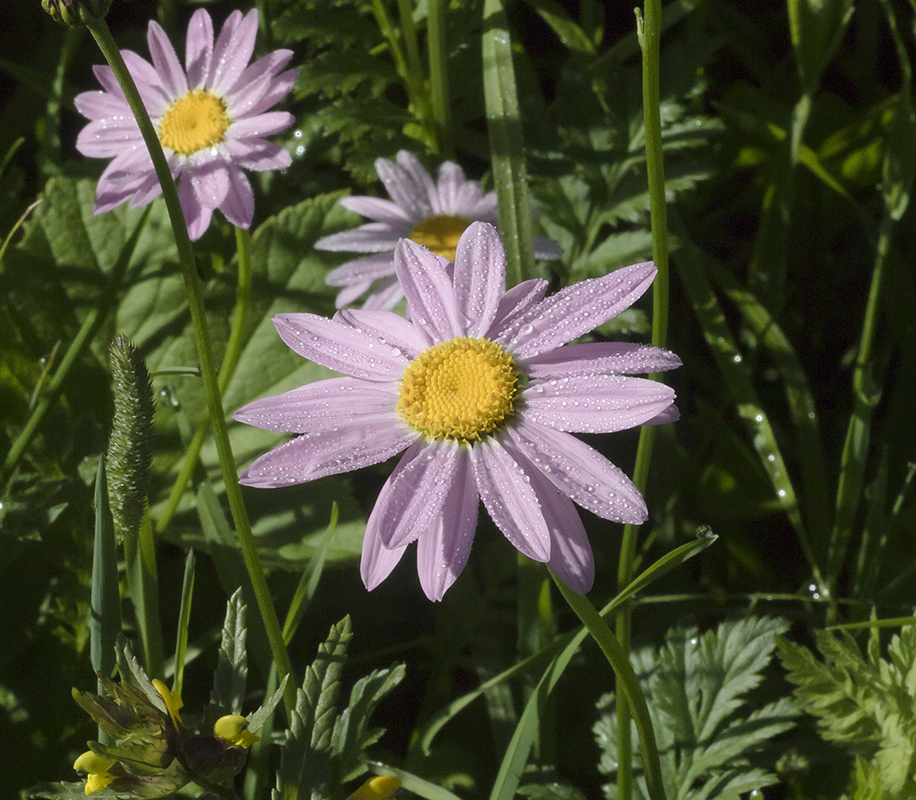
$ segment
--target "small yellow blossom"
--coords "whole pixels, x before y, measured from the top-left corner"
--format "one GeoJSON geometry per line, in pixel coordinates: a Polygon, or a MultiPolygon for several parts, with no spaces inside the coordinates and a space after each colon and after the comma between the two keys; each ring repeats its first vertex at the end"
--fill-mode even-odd
{"type": "Polygon", "coordinates": [[[214,735],[229,742],[233,745],[242,747],[246,749],[259,740],[259,737],[249,731],[247,718],[239,715],[226,715],[219,718],[214,725],[213,731],[214,735]]]}
{"type": "Polygon", "coordinates": [[[374,776],[361,785],[347,800],[387,800],[393,797],[394,793],[401,787],[401,783],[398,779],[391,776],[374,776]]]}
{"type": "Polygon", "coordinates": [[[86,751],[75,760],[73,767],[78,773],[86,773],[85,795],[90,795],[107,787],[117,777],[108,771],[116,762],[112,759],[105,758],[91,751],[86,751]]]}
{"type": "Polygon", "coordinates": [[[169,715],[177,729],[183,726],[179,711],[183,706],[183,702],[179,694],[170,690],[160,679],[153,679],[152,684],[165,702],[169,715]]]}

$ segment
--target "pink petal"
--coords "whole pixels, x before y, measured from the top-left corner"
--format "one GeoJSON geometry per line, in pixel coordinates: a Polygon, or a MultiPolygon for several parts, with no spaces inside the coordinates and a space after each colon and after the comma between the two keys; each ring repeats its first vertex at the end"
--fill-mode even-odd
{"type": "Polygon", "coordinates": [[[153,171],[152,160],[148,151],[141,142],[130,148],[122,150],[108,165],[103,173],[102,179],[115,183],[133,180],[141,175],[145,175],[153,171]]]}
{"type": "Polygon", "coordinates": [[[348,286],[358,283],[371,282],[380,278],[394,275],[394,264],[393,255],[389,253],[367,256],[349,261],[335,268],[328,273],[325,280],[328,286],[348,286]]]}
{"type": "Polygon", "coordinates": [[[633,304],[650,286],[656,272],[654,264],[648,262],[620,269],[609,275],[576,283],[547,298],[514,321],[499,337],[519,358],[529,358],[559,347],[602,324],[633,304]]]}
{"type": "Polygon", "coordinates": [[[212,161],[199,167],[188,170],[186,180],[190,180],[200,203],[204,208],[212,210],[220,206],[226,198],[229,190],[229,173],[225,164],[219,161],[212,161]]]}
{"type": "Polygon", "coordinates": [[[109,211],[127,201],[144,182],[148,176],[141,175],[131,181],[114,183],[100,178],[97,188],[97,199],[92,212],[97,215],[109,211]]]}
{"type": "Polygon", "coordinates": [[[411,445],[418,435],[398,419],[363,418],[333,430],[304,434],[270,451],[256,460],[240,476],[240,484],[262,488],[271,488],[308,482],[319,478],[351,471],[385,461],[411,445]]]}
{"type": "Polygon", "coordinates": [[[194,242],[203,235],[209,226],[212,216],[212,209],[204,208],[200,203],[190,181],[185,175],[178,183],[178,195],[187,226],[190,239],[194,242]]]}
{"type": "Polygon", "coordinates": [[[457,245],[454,269],[454,288],[459,307],[468,321],[467,335],[476,338],[482,337],[489,329],[496,315],[500,301],[505,291],[505,275],[506,263],[504,247],[496,229],[485,222],[475,222],[462,234],[457,245]]]}
{"type": "Polygon", "coordinates": [[[598,373],[636,374],[666,371],[681,366],[681,360],[673,353],[648,345],[624,343],[589,343],[566,345],[526,360],[522,364],[523,371],[529,378],[557,378],[575,375],[586,375],[598,373]]]}
{"type": "MultiPolygon", "coordinates": [[[[466,467],[466,462],[456,451],[462,446],[450,441],[428,441],[413,433],[417,438],[399,462],[388,481],[385,502],[376,504],[372,514],[378,514],[377,523],[382,543],[389,548],[402,546],[416,540],[418,536],[432,527],[441,514],[450,489],[460,471],[466,467]]],[[[409,428],[402,422],[403,428],[409,428]]]]}
{"type": "Polygon", "coordinates": [[[475,478],[480,496],[490,516],[512,545],[526,556],[540,562],[548,562],[551,552],[550,534],[536,495],[524,470],[501,445],[496,439],[492,437],[470,448],[475,478]]]}
{"type": "Polygon", "coordinates": [[[240,139],[269,136],[281,132],[293,124],[294,118],[290,113],[277,111],[264,113],[239,119],[235,119],[226,132],[226,139],[240,139]]]}
{"type": "Polygon", "coordinates": [[[469,556],[477,523],[479,498],[467,448],[459,447],[456,456],[463,462],[456,474],[442,510],[431,529],[421,534],[417,542],[417,567],[421,585],[427,597],[433,601],[439,601],[464,568],[469,556]]]}
{"type": "Polygon", "coordinates": [[[366,281],[353,284],[341,290],[335,299],[335,307],[341,309],[355,301],[372,287],[372,281],[366,281]]]}
{"type": "Polygon", "coordinates": [[[80,132],[77,138],[76,147],[81,154],[94,158],[108,158],[115,157],[127,149],[132,149],[138,142],[142,145],[142,137],[133,116],[128,116],[117,122],[110,119],[89,122],[80,132]]]}
{"type": "Polygon", "coordinates": [[[459,309],[453,285],[440,261],[424,247],[410,240],[403,239],[398,243],[394,257],[396,274],[406,298],[412,321],[427,333],[434,342],[445,341],[465,334],[465,322],[459,309]]]}
{"type": "Polygon", "coordinates": [[[75,108],[84,116],[93,121],[127,116],[132,118],[132,113],[126,101],[123,97],[103,91],[96,90],[80,93],[74,99],[75,108]]]}
{"type": "Polygon", "coordinates": [[[267,430],[297,433],[318,432],[343,426],[363,418],[396,418],[395,408],[397,393],[395,385],[350,378],[331,378],[302,386],[287,392],[253,401],[233,414],[235,420],[267,430]]]}
{"type": "Polygon", "coordinates": [[[394,276],[378,281],[375,290],[370,293],[365,300],[362,307],[367,310],[382,310],[389,311],[393,309],[404,296],[399,281],[394,276]]]}
{"type": "Polygon", "coordinates": [[[388,548],[382,543],[377,523],[377,516],[375,509],[384,506],[387,495],[388,482],[382,489],[373,511],[370,515],[363,541],[360,568],[361,577],[367,590],[371,591],[383,582],[399,562],[407,546],[406,545],[396,548],[388,548]]]}
{"type": "Polygon", "coordinates": [[[674,402],[670,406],[643,424],[648,425],[658,425],[672,423],[678,421],[680,417],[679,409],[674,402]]]}
{"type": "Polygon", "coordinates": [[[357,331],[351,326],[339,321],[307,313],[291,313],[274,316],[273,321],[283,341],[298,354],[328,368],[354,377],[380,381],[400,380],[409,360],[403,355],[394,355],[392,349],[378,344],[376,337],[357,331]]]}
{"type": "Polygon", "coordinates": [[[246,67],[253,53],[258,26],[257,10],[253,9],[242,18],[239,12],[233,12],[224,25],[215,45],[212,58],[212,67],[206,87],[219,96],[224,96],[231,90],[246,67]]]}
{"type": "Polygon", "coordinates": [[[367,334],[376,336],[379,344],[386,345],[399,349],[407,358],[412,360],[429,347],[430,343],[418,328],[399,315],[386,311],[359,309],[348,309],[338,312],[336,318],[367,334]]]}
{"type": "Polygon", "coordinates": [[[648,516],[645,501],[633,482],[617,467],[595,450],[574,436],[530,422],[523,414],[508,430],[509,439],[558,489],[584,508],[605,519],[632,524],[642,524],[648,516]]]}
{"type": "Polygon", "coordinates": [[[642,424],[666,409],[673,402],[675,395],[673,389],[659,382],[646,379],[609,375],[587,375],[561,378],[549,381],[533,380],[524,390],[524,416],[530,421],[569,432],[608,433],[626,429],[642,424]]]}
{"type": "Polygon", "coordinates": [[[391,201],[379,198],[363,196],[344,197],[340,201],[340,205],[349,210],[376,221],[381,222],[399,229],[403,228],[403,236],[407,236],[414,221],[401,208],[391,201]]]}
{"type": "MultiPolygon", "coordinates": [[[[118,98],[123,99],[126,104],[126,99],[120,86],[110,66],[106,65],[93,65],[92,69],[96,78],[103,87],[104,91],[118,98]]],[[[124,53],[130,51],[122,50],[122,57],[124,53]]]]}
{"type": "Polygon", "coordinates": [[[188,93],[188,82],[174,49],[165,32],[157,22],[150,21],[147,34],[148,43],[154,66],[164,89],[171,98],[178,98],[188,93]]]}
{"type": "Polygon", "coordinates": [[[466,205],[464,188],[469,186],[476,190],[478,198],[482,193],[476,182],[470,182],[466,180],[464,172],[459,165],[453,162],[444,162],[439,168],[438,173],[437,188],[432,198],[432,211],[436,214],[454,215],[458,213],[457,209],[466,205]]]}
{"type": "Polygon", "coordinates": [[[251,225],[254,212],[254,199],[251,186],[247,178],[241,170],[231,165],[228,170],[229,178],[229,187],[225,198],[219,208],[229,222],[239,228],[248,229],[251,225]]]}
{"type": "Polygon", "coordinates": [[[238,140],[228,139],[223,142],[222,146],[233,162],[240,167],[251,170],[258,171],[284,169],[290,166],[292,161],[289,152],[279,145],[264,140],[256,139],[238,140]]]}
{"type": "Polygon", "coordinates": [[[205,9],[201,8],[192,15],[188,28],[186,42],[185,62],[187,70],[187,80],[190,87],[194,88],[203,87],[209,75],[213,50],[214,34],[211,17],[205,9]]]}
{"type": "Polygon", "coordinates": [[[300,72],[296,69],[285,71],[274,77],[270,85],[265,93],[261,98],[247,113],[251,115],[259,114],[271,108],[286,97],[292,89],[300,72]]]}
{"type": "Polygon", "coordinates": [[[391,228],[387,223],[368,223],[352,230],[326,236],[319,239],[315,244],[316,249],[332,251],[349,251],[374,253],[378,252],[393,253],[398,241],[401,237],[399,233],[391,228]]]}
{"type": "Polygon", "coordinates": [[[428,173],[416,157],[406,151],[401,150],[397,155],[397,163],[382,159],[376,159],[375,166],[379,177],[394,202],[406,212],[412,220],[420,221],[432,215],[433,211],[430,198],[435,195],[435,187],[428,173]]]}
{"type": "Polygon", "coordinates": [[[150,172],[138,186],[130,201],[130,208],[134,209],[143,207],[161,195],[161,185],[155,172],[150,172]]]}
{"type": "Polygon", "coordinates": [[[243,97],[249,94],[248,87],[256,84],[261,86],[257,99],[261,99],[266,91],[273,83],[276,77],[292,58],[293,54],[292,50],[280,49],[272,52],[246,67],[226,97],[231,116],[236,116],[248,110],[238,108],[243,102],[243,97]]]}
{"type": "Polygon", "coordinates": [[[546,293],[548,282],[543,279],[531,279],[518,284],[505,292],[500,300],[494,320],[486,336],[492,339],[498,338],[504,330],[510,328],[516,319],[542,300],[546,293]]]}
{"type": "Polygon", "coordinates": [[[261,99],[269,88],[273,80],[271,74],[262,74],[245,83],[245,74],[240,78],[235,91],[225,98],[227,115],[232,119],[237,119],[246,117],[261,99]]]}
{"type": "Polygon", "coordinates": [[[143,103],[154,122],[166,111],[169,106],[177,97],[170,95],[163,86],[159,75],[153,66],[139,55],[129,50],[121,50],[124,61],[135,82],[143,103]]]}

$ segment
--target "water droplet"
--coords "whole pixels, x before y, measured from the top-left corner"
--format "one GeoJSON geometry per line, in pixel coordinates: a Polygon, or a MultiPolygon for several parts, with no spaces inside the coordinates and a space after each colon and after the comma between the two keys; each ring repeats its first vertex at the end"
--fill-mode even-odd
{"type": "Polygon", "coordinates": [[[735,354],[732,359],[734,363],[741,363],[743,359],[741,355],[739,354],[735,354]]]}

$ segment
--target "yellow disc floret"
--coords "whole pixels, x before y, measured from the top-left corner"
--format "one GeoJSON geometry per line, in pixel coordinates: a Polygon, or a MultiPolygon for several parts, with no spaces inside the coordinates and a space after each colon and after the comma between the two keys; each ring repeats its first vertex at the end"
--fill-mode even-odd
{"type": "Polygon", "coordinates": [[[231,123],[224,100],[208,91],[198,88],[190,91],[174,102],[164,114],[159,124],[159,137],[162,145],[182,155],[187,156],[206,148],[215,146],[224,140],[225,134],[231,123]]]}
{"type": "Polygon", "coordinates": [[[454,261],[457,245],[460,237],[473,221],[460,215],[434,215],[423,220],[411,229],[409,238],[413,241],[426,247],[433,253],[454,261]]]}
{"type": "Polygon", "coordinates": [[[469,441],[479,440],[492,433],[514,410],[519,373],[511,356],[499,345],[487,339],[462,337],[435,345],[422,353],[407,366],[400,383],[397,413],[410,425],[430,438],[469,441]]]}

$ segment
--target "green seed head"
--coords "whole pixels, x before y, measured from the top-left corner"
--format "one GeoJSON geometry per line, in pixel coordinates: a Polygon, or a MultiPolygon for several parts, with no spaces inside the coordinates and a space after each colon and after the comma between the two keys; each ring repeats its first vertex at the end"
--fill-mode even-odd
{"type": "Polygon", "coordinates": [[[80,27],[84,22],[84,14],[96,18],[105,18],[111,6],[111,0],[42,0],[42,6],[56,22],[73,27],[80,27]]]}

